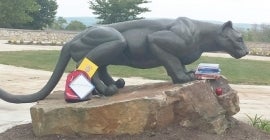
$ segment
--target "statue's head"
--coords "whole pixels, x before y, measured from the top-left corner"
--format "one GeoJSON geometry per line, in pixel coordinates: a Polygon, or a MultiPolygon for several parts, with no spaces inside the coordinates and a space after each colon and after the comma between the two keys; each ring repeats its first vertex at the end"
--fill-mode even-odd
{"type": "Polygon", "coordinates": [[[233,57],[237,59],[242,57],[248,54],[248,49],[245,44],[242,37],[242,34],[235,30],[232,26],[232,22],[231,21],[227,21],[229,22],[224,23],[220,28],[218,32],[219,35],[217,37],[218,46],[219,45],[228,53],[233,57]]]}

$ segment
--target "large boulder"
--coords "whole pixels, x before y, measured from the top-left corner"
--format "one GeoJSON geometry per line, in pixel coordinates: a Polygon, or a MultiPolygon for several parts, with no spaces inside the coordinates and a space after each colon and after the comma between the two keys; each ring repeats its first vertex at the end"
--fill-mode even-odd
{"type": "Polygon", "coordinates": [[[173,123],[177,123],[183,126],[195,128],[212,133],[220,134],[230,127],[230,117],[235,114],[240,110],[237,92],[230,88],[227,81],[222,78],[215,80],[204,80],[196,81],[184,84],[160,83],[128,86],[120,90],[119,93],[111,97],[95,97],[91,100],[78,103],[65,103],[63,95],[63,91],[56,92],[52,94],[44,100],[40,101],[34,106],[31,109],[32,122],[35,135],[40,136],[53,134],[72,135],[103,134],[111,134],[115,135],[126,134],[137,134],[149,130],[165,127],[173,123]],[[222,88],[223,94],[218,96],[214,93],[216,88],[222,88]]]}

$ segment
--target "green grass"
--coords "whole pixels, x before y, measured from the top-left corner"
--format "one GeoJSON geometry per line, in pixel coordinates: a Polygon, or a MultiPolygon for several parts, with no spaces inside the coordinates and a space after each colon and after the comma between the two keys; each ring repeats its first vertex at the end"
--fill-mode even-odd
{"type": "MultiPolygon", "coordinates": [[[[20,51],[16,52],[0,52],[0,63],[3,64],[12,65],[16,66],[29,68],[38,69],[44,70],[51,71],[53,70],[57,62],[59,55],[59,51],[20,51]]],[[[74,70],[75,66],[75,62],[71,61],[70,62],[66,70],[66,71],[70,71],[74,70]]]]}
{"type": "MultiPolygon", "coordinates": [[[[195,69],[199,63],[219,63],[222,71],[221,74],[228,78],[231,83],[249,84],[270,85],[270,62],[261,61],[245,60],[229,58],[221,58],[205,57],[201,57],[199,60],[188,66],[188,69],[195,69]]],[[[21,51],[19,52],[0,52],[0,63],[30,68],[46,70],[52,71],[54,68],[59,55],[59,51],[21,51]]],[[[153,79],[169,80],[170,79],[167,75],[165,68],[161,67],[150,69],[138,69],[122,66],[110,66],[109,71],[113,76],[128,77],[136,76],[139,77],[143,77],[153,79]]],[[[71,71],[75,69],[75,62],[70,62],[66,71],[71,71]]]]}
{"type": "Polygon", "coordinates": [[[257,114],[253,117],[252,117],[248,115],[245,116],[247,116],[249,120],[249,124],[252,126],[264,131],[269,133],[270,131],[270,121],[268,120],[262,119],[262,116],[258,116],[257,114]]]}

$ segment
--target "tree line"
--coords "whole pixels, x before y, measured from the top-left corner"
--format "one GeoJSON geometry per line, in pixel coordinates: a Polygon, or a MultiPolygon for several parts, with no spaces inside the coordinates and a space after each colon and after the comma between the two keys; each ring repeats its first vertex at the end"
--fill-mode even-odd
{"type": "Polygon", "coordinates": [[[35,29],[41,29],[46,26],[51,24],[54,20],[54,19],[58,6],[55,0],[0,0],[0,27],[5,28],[14,28],[35,29]]]}
{"type": "MultiPolygon", "coordinates": [[[[83,30],[88,27],[79,21],[72,21],[69,23],[62,17],[56,17],[56,11],[58,7],[56,0],[0,0],[0,28],[10,28],[33,29],[45,29],[47,28],[61,30],[83,30]]],[[[151,11],[148,8],[142,7],[142,4],[146,4],[152,2],[147,0],[89,0],[89,8],[93,10],[93,14],[97,15],[98,23],[96,24],[107,24],[125,21],[139,19],[144,18],[138,16],[142,13],[151,11]]],[[[259,25],[255,24],[249,29],[245,30],[241,30],[245,41],[270,42],[270,25],[264,24],[259,25]]]]}
{"type": "Polygon", "coordinates": [[[256,42],[266,42],[270,43],[270,25],[268,24],[253,24],[251,28],[244,30],[240,30],[243,35],[245,41],[256,42]]]}
{"type": "MultiPolygon", "coordinates": [[[[58,7],[56,0],[0,0],[0,28],[38,29],[44,29],[48,28],[60,30],[66,29],[67,30],[82,30],[86,28],[86,25],[79,21],[72,21],[68,24],[66,20],[62,17],[56,17],[56,11],[58,7]]],[[[89,0],[89,8],[93,10],[93,14],[97,15],[97,19],[99,20],[98,24],[108,24],[113,23],[130,20],[140,19],[144,17],[138,17],[139,14],[150,11],[148,8],[143,8],[139,5],[151,2],[146,0],[89,0]]]]}

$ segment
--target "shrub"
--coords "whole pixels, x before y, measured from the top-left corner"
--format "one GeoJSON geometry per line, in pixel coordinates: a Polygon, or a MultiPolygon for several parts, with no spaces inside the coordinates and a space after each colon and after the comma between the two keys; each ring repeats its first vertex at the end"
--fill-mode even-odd
{"type": "Polygon", "coordinates": [[[250,125],[266,132],[270,132],[270,121],[268,120],[262,119],[262,116],[259,116],[256,114],[253,119],[251,116],[247,115],[248,119],[249,119],[249,123],[250,125]]]}

